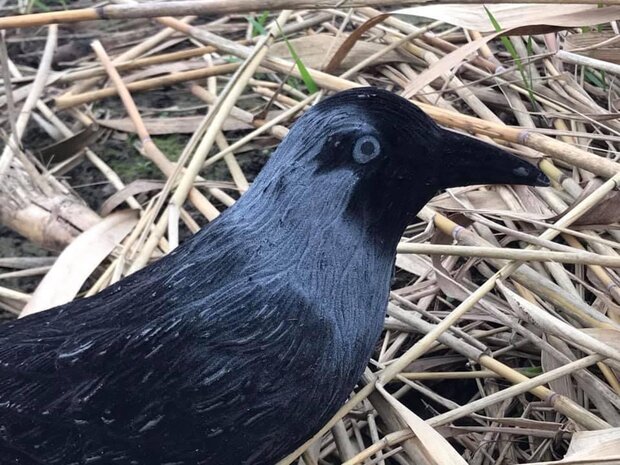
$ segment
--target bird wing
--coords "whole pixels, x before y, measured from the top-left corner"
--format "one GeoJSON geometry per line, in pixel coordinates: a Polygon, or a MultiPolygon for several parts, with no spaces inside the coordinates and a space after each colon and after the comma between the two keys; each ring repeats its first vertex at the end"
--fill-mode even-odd
{"type": "Polygon", "coordinates": [[[77,464],[89,457],[106,457],[106,463],[144,457],[145,450],[175,451],[170,457],[192,460],[210,450],[227,447],[230,455],[247,453],[247,444],[254,441],[260,450],[277,450],[279,411],[295,412],[299,397],[321,370],[322,354],[332,339],[327,325],[315,312],[309,299],[287,279],[266,277],[247,282],[233,282],[195,295],[193,300],[178,302],[187,290],[182,288],[173,293],[164,292],[165,283],[131,278],[122,282],[125,289],[114,287],[92,298],[74,302],[0,327],[0,456],[9,463],[30,464],[77,464]],[[245,438],[231,439],[240,425],[244,425],[245,438]],[[306,344],[308,334],[314,335],[306,344]]]}

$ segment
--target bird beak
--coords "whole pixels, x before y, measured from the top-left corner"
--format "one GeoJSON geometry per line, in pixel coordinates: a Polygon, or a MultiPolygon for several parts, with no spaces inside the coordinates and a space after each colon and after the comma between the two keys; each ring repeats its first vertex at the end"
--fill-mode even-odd
{"type": "Polygon", "coordinates": [[[537,167],[521,159],[494,145],[442,128],[442,140],[439,160],[441,173],[439,177],[442,188],[483,184],[518,184],[536,186],[549,186],[549,180],[537,167]]]}

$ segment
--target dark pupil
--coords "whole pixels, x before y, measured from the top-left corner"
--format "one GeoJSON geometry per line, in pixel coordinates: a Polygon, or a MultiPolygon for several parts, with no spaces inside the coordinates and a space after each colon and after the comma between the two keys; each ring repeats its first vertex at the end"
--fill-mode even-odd
{"type": "Polygon", "coordinates": [[[363,142],[360,149],[361,149],[362,154],[366,155],[367,156],[373,155],[375,150],[375,147],[373,143],[369,141],[364,141],[366,142],[363,142]]]}

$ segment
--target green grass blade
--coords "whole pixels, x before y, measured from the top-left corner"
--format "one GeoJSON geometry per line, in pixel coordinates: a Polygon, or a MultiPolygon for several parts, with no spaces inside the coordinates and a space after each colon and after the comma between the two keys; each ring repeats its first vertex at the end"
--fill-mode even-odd
{"type": "MultiPolygon", "coordinates": [[[[529,82],[522,62],[514,46],[508,37],[501,36],[500,39],[502,43],[511,56],[521,76],[531,102],[536,109],[537,107],[537,103],[532,90],[532,85],[531,78],[529,82]]],[[[499,23],[488,8],[484,6],[486,12],[492,25],[497,32],[501,32],[502,28],[499,23]]]]}
{"type": "Polygon", "coordinates": [[[278,27],[282,36],[293,59],[297,67],[303,81],[306,87],[310,94],[314,94],[319,90],[317,85],[292,45],[278,24],[278,27]]]}
{"type": "Polygon", "coordinates": [[[252,16],[248,16],[246,19],[249,21],[252,26],[252,35],[253,37],[259,35],[263,35],[267,34],[265,29],[264,24],[261,24],[260,19],[258,20],[252,16]]]}

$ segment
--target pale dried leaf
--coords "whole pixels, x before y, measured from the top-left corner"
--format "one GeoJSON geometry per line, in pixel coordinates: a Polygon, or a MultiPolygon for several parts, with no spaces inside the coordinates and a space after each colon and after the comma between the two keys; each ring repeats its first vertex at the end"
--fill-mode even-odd
{"type": "Polygon", "coordinates": [[[573,226],[596,225],[609,225],[620,222],[620,192],[616,191],[612,191],[592,208],[573,223],[573,226]]]}
{"type": "Polygon", "coordinates": [[[397,399],[385,390],[382,386],[378,386],[378,390],[389,403],[420,441],[425,457],[434,465],[468,465],[459,453],[452,447],[448,441],[432,427],[405,406],[397,399]]]}
{"type": "MultiPolygon", "coordinates": [[[[549,382],[550,388],[555,392],[571,399],[577,402],[577,398],[574,385],[570,376],[567,375],[553,380],[549,382]]],[[[543,350],[541,354],[541,362],[544,373],[551,371],[564,365],[551,351],[543,350]]],[[[564,352],[566,350],[570,350],[564,342],[558,338],[549,335],[548,341],[552,346],[564,352]]]]}
{"type": "MultiPolygon", "coordinates": [[[[336,38],[329,34],[314,34],[295,39],[289,41],[306,67],[317,69],[323,66],[325,62],[325,54],[332,46],[335,51],[342,46],[347,37],[342,37],[336,38]]],[[[338,71],[342,71],[348,69],[377,52],[385,49],[385,45],[363,41],[357,41],[353,47],[339,65],[338,71]]],[[[286,43],[280,42],[270,46],[270,55],[280,58],[286,59],[290,59],[290,53],[286,43]]],[[[397,51],[391,51],[384,54],[373,63],[380,64],[405,61],[405,57],[397,51]]]]}
{"type": "Polygon", "coordinates": [[[166,184],[162,181],[144,180],[137,180],[132,182],[119,191],[117,192],[107,199],[101,207],[99,212],[102,217],[108,216],[111,212],[130,197],[138,194],[155,190],[161,190],[166,184]]]}
{"type": "Polygon", "coordinates": [[[423,451],[432,464],[436,465],[467,465],[467,463],[442,435],[420,418],[394,397],[390,394],[382,387],[378,385],[378,390],[411,429],[420,441],[423,447],[423,451]]]}
{"type": "MultiPolygon", "coordinates": [[[[496,211],[507,211],[509,209],[506,203],[498,193],[493,190],[477,190],[459,194],[466,198],[466,201],[470,203],[472,207],[477,210],[496,211]]],[[[428,204],[433,208],[438,208],[457,211],[464,210],[464,205],[457,200],[452,196],[445,194],[435,198],[428,204]]],[[[523,208],[519,208],[518,212],[524,212],[523,208]]]]}
{"type": "Polygon", "coordinates": [[[612,328],[581,328],[580,331],[611,347],[613,347],[620,352],[620,331],[612,328]]]}
{"type": "Polygon", "coordinates": [[[550,462],[538,462],[530,465],[617,465],[620,461],[620,428],[610,428],[604,430],[576,432],[573,436],[566,455],[562,460],[550,462]]]}
{"type": "Polygon", "coordinates": [[[601,60],[610,62],[620,64],[620,39],[600,46],[597,45],[614,38],[618,39],[617,35],[610,31],[590,31],[588,32],[581,32],[578,34],[570,34],[565,37],[563,45],[563,49],[569,51],[575,51],[580,54],[601,60]],[[581,49],[593,47],[591,50],[583,50],[581,49]]]}
{"type": "MultiPolygon", "coordinates": [[[[193,134],[199,127],[205,116],[184,116],[186,117],[166,118],[144,118],[143,121],[149,134],[154,135],[181,134],[193,134]]],[[[96,121],[100,126],[124,132],[135,133],[135,126],[129,118],[124,118],[120,119],[101,119],[96,121]]],[[[248,130],[254,128],[250,124],[233,117],[229,117],[225,121],[222,128],[225,131],[231,131],[248,130]]]]}
{"type": "Polygon", "coordinates": [[[513,311],[519,317],[534,324],[546,332],[551,332],[558,336],[560,335],[568,344],[577,344],[595,353],[601,354],[620,362],[620,351],[617,347],[609,345],[604,342],[585,333],[580,331],[547,312],[537,305],[522,297],[510,289],[499,280],[497,286],[501,290],[513,311]]]}
{"type": "Polygon", "coordinates": [[[112,251],[131,230],[137,222],[137,215],[132,211],[124,211],[110,215],[77,237],[59,256],[52,268],[45,276],[33,294],[31,299],[22,312],[21,317],[31,314],[69,302],[73,300],[86,280],[96,268],[112,251]]]}
{"type": "Polygon", "coordinates": [[[421,276],[428,272],[428,271],[431,266],[429,260],[420,256],[416,255],[408,254],[397,254],[396,261],[396,265],[397,267],[406,271],[411,274],[417,276],[421,276]]]}
{"type": "MultiPolygon", "coordinates": [[[[549,26],[555,28],[567,28],[596,25],[620,18],[620,6],[599,8],[595,5],[562,5],[560,9],[554,4],[499,4],[485,5],[503,29],[511,29],[526,26],[531,30],[518,32],[529,34],[549,32],[549,27],[534,29],[534,26],[549,26]]],[[[394,11],[395,15],[417,16],[439,20],[455,25],[482,32],[494,32],[495,30],[483,5],[473,5],[441,4],[407,8],[394,11]]]]}
{"type": "Polygon", "coordinates": [[[495,33],[488,36],[477,39],[462,46],[446,55],[434,63],[413,79],[412,79],[403,92],[403,97],[410,98],[428,85],[436,79],[445,74],[449,73],[452,69],[458,65],[470,55],[476,53],[478,49],[501,34],[495,33]]]}

